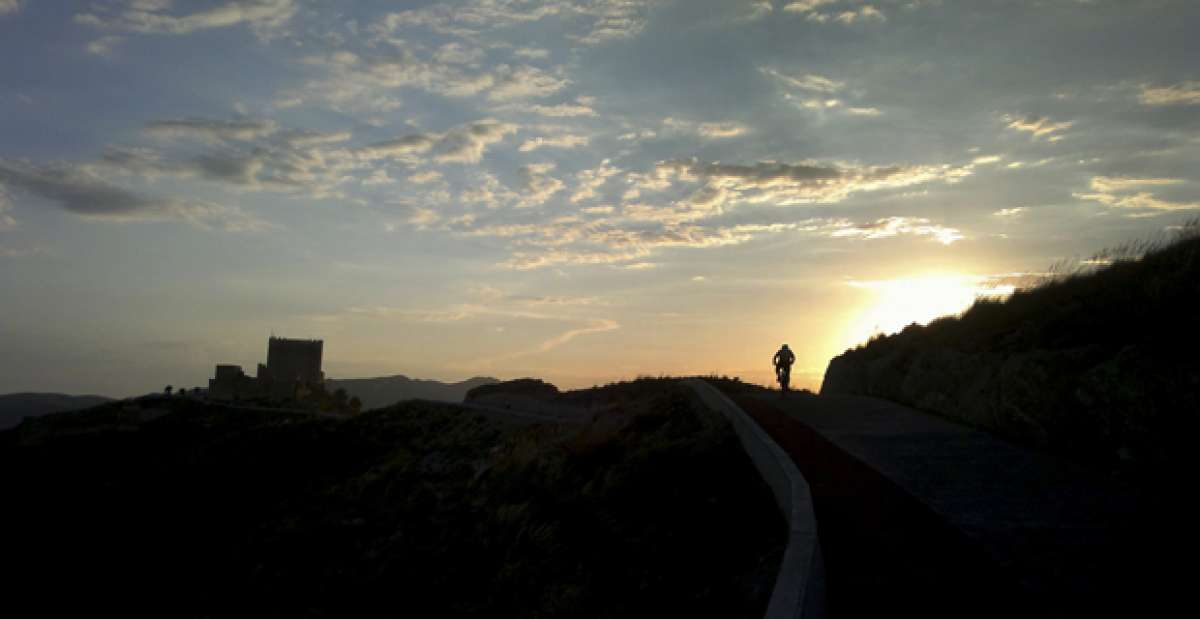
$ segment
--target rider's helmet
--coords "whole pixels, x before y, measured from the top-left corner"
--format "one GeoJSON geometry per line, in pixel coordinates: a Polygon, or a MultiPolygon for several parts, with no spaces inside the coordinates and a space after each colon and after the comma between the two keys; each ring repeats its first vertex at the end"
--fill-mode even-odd
{"type": "Polygon", "coordinates": [[[782,345],[783,350],[784,349],[788,349],[788,345],[786,343],[782,345]]]}

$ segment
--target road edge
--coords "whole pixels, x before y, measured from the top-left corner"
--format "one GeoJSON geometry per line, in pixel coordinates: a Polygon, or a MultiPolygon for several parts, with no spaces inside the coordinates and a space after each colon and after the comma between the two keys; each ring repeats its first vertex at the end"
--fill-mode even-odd
{"type": "Polygon", "coordinates": [[[826,615],[824,566],[817,534],[817,523],[809,485],[792,460],[774,440],[740,407],[708,382],[697,377],[682,380],[695,391],[705,405],[721,413],[732,425],[745,451],[772,492],[788,524],[788,544],[781,561],[773,592],[764,619],[819,619],[826,615]]]}

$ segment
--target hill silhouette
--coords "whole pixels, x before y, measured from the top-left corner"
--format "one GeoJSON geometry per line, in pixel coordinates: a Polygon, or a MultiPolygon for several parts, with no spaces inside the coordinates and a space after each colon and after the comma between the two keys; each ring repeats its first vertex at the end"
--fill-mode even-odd
{"type": "Polygon", "coordinates": [[[0,395],[0,430],[4,430],[17,426],[26,417],[35,417],[58,412],[69,411],[92,407],[113,400],[104,396],[90,395],[71,395],[56,393],[45,393],[23,392],[0,395]]]}
{"type": "Polygon", "coordinates": [[[988,429],[1014,441],[1050,450],[1103,470],[1167,478],[1188,469],[1200,423],[1200,359],[1196,356],[1200,317],[1200,228],[1194,221],[1173,242],[1135,243],[1099,254],[1110,265],[1095,269],[1074,269],[1000,300],[980,299],[961,316],[940,318],[925,326],[911,325],[898,334],[879,337],[830,361],[820,393],[878,396],[988,429]]]}
{"type": "Polygon", "coordinates": [[[334,393],[338,388],[345,389],[349,397],[357,396],[365,409],[381,408],[404,400],[419,399],[458,403],[463,401],[467,393],[472,389],[480,386],[500,382],[496,379],[489,377],[474,377],[467,380],[454,383],[445,383],[434,380],[415,379],[402,375],[384,377],[347,379],[327,379],[325,383],[327,392],[334,393]]]}
{"type": "Polygon", "coordinates": [[[526,397],[536,399],[551,399],[557,397],[560,393],[559,389],[555,386],[539,379],[529,378],[523,378],[491,384],[482,385],[469,390],[466,396],[466,401],[479,401],[491,396],[511,396],[526,397]]]}
{"type": "Polygon", "coordinates": [[[4,556],[18,571],[7,583],[47,615],[120,609],[124,616],[316,616],[559,617],[690,616],[761,617],[788,534],[772,497],[722,416],[703,407],[689,388],[666,380],[613,385],[588,391],[581,399],[595,403],[589,423],[545,423],[448,404],[412,401],[346,418],[224,405],[191,398],[152,396],[32,420],[0,435],[0,469],[20,472],[6,485],[6,500],[15,508],[0,511],[0,528],[10,534],[4,556]]]}

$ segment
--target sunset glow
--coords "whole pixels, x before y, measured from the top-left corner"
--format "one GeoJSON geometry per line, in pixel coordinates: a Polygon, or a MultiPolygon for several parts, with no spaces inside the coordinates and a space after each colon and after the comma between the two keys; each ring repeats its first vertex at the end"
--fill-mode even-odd
{"type": "Polygon", "coordinates": [[[985,276],[954,274],[933,274],[879,281],[850,281],[850,286],[868,291],[872,296],[869,307],[857,314],[844,342],[847,348],[861,344],[877,334],[893,334],[913,323],[923,325],[940,316],[957,315],[969,308],[978,298],[1004,298],[1014,291],[1013,284],[997,284],[985,276]]]}

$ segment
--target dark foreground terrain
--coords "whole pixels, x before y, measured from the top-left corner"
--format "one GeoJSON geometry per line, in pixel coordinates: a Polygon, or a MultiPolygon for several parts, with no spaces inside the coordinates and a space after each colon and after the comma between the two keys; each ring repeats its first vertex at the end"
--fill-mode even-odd
{"type": "Polygon", "coordinates": [[[670,381],[640,381],[591,390],[587,397],[592,417],[584,424],[543,424],[438,404],[409,402],[344,420],[275,412],[240,410],[184,399],[150,398],[42,418],[0,435],[0,468],[6,476],[3,530],[6,562],[17,578],[5,583],[10,602],[56,615],[68,610],[158,616],[330,616],[505,617],[762,616],[787,534],[770,496],[722,418],[698,407],[690,392],[670,381]]]}

